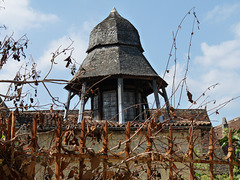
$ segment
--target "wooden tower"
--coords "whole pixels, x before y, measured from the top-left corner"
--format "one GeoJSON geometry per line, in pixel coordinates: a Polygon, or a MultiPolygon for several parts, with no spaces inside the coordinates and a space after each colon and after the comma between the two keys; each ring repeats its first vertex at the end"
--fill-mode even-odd
{"type": "Polygon", "coordinates": [[[100,23],[92,30],[87,51],[87,55],[74,78],[71,80],[65,88],[69,91],[68,99],[66,104],[65,119],[67,119],[67,115],[71,98],[75,95],[79,95],[81,100],[79,111],[79,122],[81,122],[86,101],[91,97],[91,108],[94,120],[110,120],[117,121],[121,124],[127,121],[138,120],[140,121],[149,116],[147,97],[149,94],[154,93],[156,105],[159,109],[160,105],[158,94],[160,94],[164,99],[168,109],[168,100],[165,88],[166,88],[167,84],[155,71],[144,56],[138,32],[134,26],[130,22],[119,15],[115,8],[114,8],[108,17],[100,23]]]}

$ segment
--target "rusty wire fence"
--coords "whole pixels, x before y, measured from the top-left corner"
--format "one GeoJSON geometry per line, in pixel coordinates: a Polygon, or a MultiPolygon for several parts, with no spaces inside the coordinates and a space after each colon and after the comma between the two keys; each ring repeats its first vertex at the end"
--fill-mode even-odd
{"type": "Polygon", "coordinates": [[[123,142],[119,141],[113,142],[114,146],[109,147],[112,134],[109,133],[107,120],[105,123],[102,132],[101,148],[97,151],[92,147],[87,146],[89,131],[84,118],[78,130],[80,132],[77,136],[71,128],[64,128],[62,118],[57,115],[52,116],[57,120],[57,127],[52,131],[54,139],[49,147],[47,148],[38,144],[39,139],[37,130],[38,124],[41,120],[41,115],[35,115],[30,130],[31,133],[19,133],[21,129],[16,129],[16,116],[13,111],[6,121],[2,116],[0,123],[1,130],[0,151],[0,173],[4,179],[64,179],[127,179],[163,179],[162,174],[162,170],[164,170],[168,179],[196,179],[196,164],[206,164],[209,174],[210,179],[214,179],[214,168],[219,165],[224,165],[228,166],[229,178],[233,180],[234,174],[234,166],[240,166],[239,159],[235,158],[231,129],[229,135],[228,153],[226,157],[221,158],[216,155],[216,143],[213,139],[213,128],[209,133],[209,146],[207,154],[203,156],[199,155],[196,151],[196,139],[192,125],[189,128],[188,133],[187,144],[185,145],[186,151],[181,151],[181,147],[175,141],[172,126],[169,127],[168,132],[166,136],[161,135],[164,125],[160,123],[156,124],[153,120],[145,121],[148,124],[147,129],[140,128],[133,132],[131,132],[129,121],[126,127],[125,133],[121,133],[121,136],[125,136],[123,142]],[[159,147],[159,143],[156,143],[157,137],[166,139],[165,143],[161,140],[162,147],[159,147]],[[141,136],[141,141],[132,146],[135,137],[141,136]],[[144,135],[139,135],[144,131],[144,135]]]}

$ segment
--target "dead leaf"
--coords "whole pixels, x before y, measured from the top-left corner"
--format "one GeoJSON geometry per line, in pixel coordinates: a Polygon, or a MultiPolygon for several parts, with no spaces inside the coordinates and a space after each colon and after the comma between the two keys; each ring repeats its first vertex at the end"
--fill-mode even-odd
{"type": "Polygon", "coordinates": [[[71,170],[68,175],[68,179],[73,178],[75,173],[75,171],[73,170],[71,170]]]}
{"type": "Polygon", "coordinates": [[[110,180],[115,174],[115,172],[111,171],[107,171],[107,176],[110,180]]]}
{"type": "Polygon", "coordinates": [[[82,180],[88,180],[93,178],[94,176],[94,175],[91,171],[87,171],[82,177],[82,180]]]}
{"type": "Polygon", "coordinates": [[[177,171],[178,170],[175,164],[173,162],[173,168],[177,171]]]}
{"type": "Polygon", "coordinates": [[[65,67],[68,68],[66,67],[70,67],[68,66],[72,63],[71,58],[71,56],[68,56],[64,61],[68,62],[67,63],[65,67]]]}
{"type": "Polygon", "coordinates": [[[51,178],[52,177],[54,173],[52,169],[49,167],[47,169],[48,174],[50,177],[51,178]]]}
{"type": "Polygon", "coordinates": [[[54,163],[54,158],[48,158],[48,164],[51,165],[54,163]]]}
{"type": "Polygon", "coordinates": [[[47,166],[47,163],[46,162],[42,162],[39,164],[45,167],[47,166]]]}
{"type": "Polygon", "coordinates": [[[62,171],[68,166],[70,162],[68,162],[62,161],[61,164],[61,171],[62,171]]]}
{"type": "Polygon", "coordinates": [[[2,167],[6,175],[9,176],[11,173],[9,168],[7,164],[6,164],[2,167]]]}
{"type": "Polygon", "coordinates": [[[187,90],[188,101],[192,103],[193,103],[192,94],[188,91],[187,90]]]}
{"type": "Polygon", "coordinates": [[[100,160],[97,156],[93,156],[95,157],[91,158],[91,170],[92,170],[96,169],[99,165],[100,164],[100,160]]]}

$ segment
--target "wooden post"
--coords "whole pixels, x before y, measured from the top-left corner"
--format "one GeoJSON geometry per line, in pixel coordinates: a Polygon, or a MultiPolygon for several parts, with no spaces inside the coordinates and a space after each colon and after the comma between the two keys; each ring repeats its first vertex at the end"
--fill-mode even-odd
{"type": "Polygon", "coordinates": [[[12,127],[11,129],[12,123],[12,116],[13,110],[9,115],[7,125],[7,135],[6,140],[10,140],[11,138],[11,131],[12,127]]]}
{"type": "Polygon", "coordinates": [[[159,107],[160,109],[160,103],[158,93],[157,85],[156,80],[153,80],[152,83],[154,94],[156,105],[157,110],[159,107]]]}
{"type": "MultiPolygon", "coordinates": [[[[126,158],[129,158],[130,154],[131,145],[130,134],[130,122],[127,123],[126,132],[126,141],[127,141],[125,146],[126,158]]],[[[129,163],[126,163],[127,168],[129,169],[129,163]]]]}
{"type": "Polygon", "coordinates": [[[233,166],[232,162],[233,164],[233,155],[234,151],[232,141],[232,131],[230,128],[229,133],[229,137],[228,152],[230,156],[229,159],[229,176],[230,180],[233,180],[233,175],[234,177],[233,170],[234,166],[233,166]]]}
{"type": "MultiPolygon", "coordinates": [[[[80,153],[82,154],[84,153],[84,149],[86,140],[85,133],[86,135],[85,130],[85,118],[83,118],[81,126],[81,130],[80,141],[80,153]]],[[[79,179],[82,179],[83,173],[84,163],[84,159],[80,159],[79,166],[79,179]]]]}
{"type": "MultiPolygon", "coordinates": [[[[106,155],[107,157],[108,153],[108,124],[106,120],[105,122],[103,134],[103,151],[104,155],[106,155]]],[[[107,159],[104,159],[103,162],[103,180],[107,180],[107,159]]]]}
{"type": "MultiPolygon", "coordinates": [[[[192,161],[193,159],[193,152],[194,148],[193,143],[193,127],[192,125],[189,129],[189,157],[192,161]]],[[[192,163],[190,163],[190,180],[194,180],[194,164],[192,163]]]]}
{"type": "Polygon", "coordinates": [[[15,136],[16,120],[16,114],[13,110],[12,113],[12,117],[11,130],[11,138],[14,138],[15,136]]]}
{"type": "Polygon", "coordinates": [[[32,152],[33,156],[32,157],[32,170],[31,168],[32,172],[32,179],[34,179],[35,175],[36,158],[35,154],[37,145],[37,115],[35,114],[33,118],[33,122],[32,133],[32,141],[34,141],[33,143],[32,152]]]}
{"type": "Polygon", "coordinates": [[[123,80],[122,78],[118,78],[118,112],[119,120],[119,124],[124,124],[125,122],[124,113],[124,109],[123,111],[124,107],[124,103],[123,100],[124,102],[124,97],[123,84],[123,80]]]}
{"type": "MultiPolygon", "coordinates": [[[[57,117],[57,129],[55,130],[56,134],[56,153],[60,154],[61,152],[61,142],[62,126],[62,122],[60,117],[57,117]]],[[[56,180],[59,180],[60,179],[61,171],[61,157],[56,156],[56,171],[55,176],[56,180]]]]}
{"type": "MultiPolygon", "coordinates": [[[[151,152],[152,150],[152,142],[151,135],[152,137],[151,130],[151,126],[152,128],[151,120],[148,125],[148,129],[146,137],[147,139],[147,147],[146,152],[151,152]]],[[[151,154],[148,155],[149,159],[147,161],[147,179],[150,180],[151,180],[152,171],[151,166],[152,162],[151,161],[151,154]]]]}
{"type": "Polygon", "coordinates": [[[163,97],[165,101],[167,111],[168,113],[168,117],[170,114],[170,106],[169,101],[166,90],[164,87],[162,87],[163,97]]]}
{"type": "Polygon", "coordinates": [[[131,144],[131,140],[129,140],[130,138],[130,122],[127,123],[126,132],[126,142],[127,140],[125,148],[126,156],[127,157],[129,157],[130,153],[131,144]]]}
{"type": "Polygon", "coordinates": [[[98,93],[98,120],[102,120],[103,114],[103,103],[102,94],[102,90],[103,89],[99,88],[98,93]]]}
{"type": "Polygon", "coordinates": [[[173,151],[173,142],[172,129],[172,125],[170,125],[169,130],[168,145],[169,149],[168,151],[170,156],[169,161],[169,180],[173,180],[173,164],[171,156],[173,151]]]}
{"type": "MultiPolygon", "coordinates": [[[[209,136],[209,160],[212,161],[213,159],[214,146],[213,143],[213,128],[211,128],[209,136]]],[[[211,162],[209,167],[210,175],[210,180],[213,180],[213,165],[211,162]]]]}
{"type": "Polygon", "coordinates": [[[83,82],[82,85],[81,97],[80,104],[79,112],[78,119],[78,123],[80,123],[81,122],[83,118],[83,114],[85,101],[84,99],[85,99],[86,86],[86,82],[83,82]]]}

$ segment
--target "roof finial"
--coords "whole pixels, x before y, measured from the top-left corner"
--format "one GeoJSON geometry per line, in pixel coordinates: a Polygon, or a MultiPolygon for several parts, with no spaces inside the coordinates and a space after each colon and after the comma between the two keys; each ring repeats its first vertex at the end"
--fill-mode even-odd
{"type": "Polygon", "coordinates": [[[114,6],[111,12],[117,12],[116,8],[114,6]]]}

